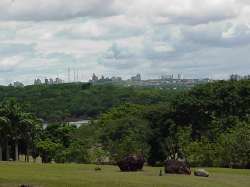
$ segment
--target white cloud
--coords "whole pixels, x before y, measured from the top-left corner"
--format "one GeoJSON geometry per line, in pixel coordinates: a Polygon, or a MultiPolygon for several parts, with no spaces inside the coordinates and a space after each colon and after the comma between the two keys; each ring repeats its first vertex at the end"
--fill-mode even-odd
{"type": "Polygon", "coordinates": [[[3,72],[10,71],[17,67],[21,62],[23,60],[22,57],[16,56],[12,56],[14,57],[9,57],[0,59],[0,72],[3,72]]]}
{"type": "Polygon", "coordinates": [[[5,20],[35,20],[39,21],[48,20],[63,20],[78,17],[91,17],[110,16],[118,13],[118,7],[114,7],[114,0],[104,0],[106,1],[98,0],[65,0],[0,0],[0,10],[1,12],[0,19],[5,20]]]}
{"type": "Polygon", "coordinates": [[[213,23],[205,25],[200,25],[195,27],[183,29],[183,33],[185,38],[186,38],[187,43],[189,41],[194,42],[198,44],[214,46],[215,47],[229,47],[247,45],[250,43],[250,27],[244,24],[230,23],[211,24],[213,23]]]}
{"type": "Polygon", "coordinates": [[[239,14],[242,7],[237,1],[233,0],[184,0],[186,1],[180,0],[153,0],[155,1],[147,0],[139,0],[135,1],[130,1],[131,5],[128,11],[130,14],[137,15],[144,17],[147,16],[148,19],[151,19],[157,23],[172,23],[177,24],[175,23],[190,24],[199,24],[229,19],[235,17],[239,14]]]}

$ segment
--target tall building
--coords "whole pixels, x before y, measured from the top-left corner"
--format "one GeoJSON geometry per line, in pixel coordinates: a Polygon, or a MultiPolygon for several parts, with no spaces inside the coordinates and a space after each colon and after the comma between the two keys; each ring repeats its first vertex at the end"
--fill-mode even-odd
{"type": "Polygon", "coordinates": [[[181,80],[183,79],[183,75],[182,74],[178,74],[178,79],[181,80]]]}
{"type": "Polygon", "coordinates": [[[54,83],[53,79],[51,77],[49,80],[49,85],[53,85],[54,83]]]}
{"type": "Polygon", "coordinates": [[[230,80],[232,80],[237,81],[242,79],[243,78],[239,75],[237,74],[233,74],[230,76],[230,80]]]}
{"type": "Polygon", "coordinates": [[[94,74],[96,73],[93,73],[92,78],[92,80],[93,82],[98,81],[98,77],[94,74]]]}
{"type": "Polygon", "coordinates": [[[131,80],[134,81],[141,81],[141,74],[137,74],[136,76],[131,77],[131,80]]]}
{"type": "Polygon", "coordinates": [[[104,79],[106,78],[102,75],[100,79],[102,81],[106,80],[104,79]]]}
{"type": "Polygon", "coordinates": [[[54,84],[62,84],[63,82],[63,80],[57,77],[54,82],[54,84]]]}
{"type": "Polygon", "coordinates": [[[248,80],[250,80],[250,75],[245,75],[243,78],[243,79],[248,80]]]}
{"type": "Polygon", "coordinates": [[[42,81],[38,78],[34,80],[34,85],[41,85],[42,83],[42,81]]]}
{"type": "Polygon", "coordinates": [[[72,69],[68,68],[68,83],[72,82],[71,81],[71,70],[72,69]]]}
{"type": "Polygon", "coordinates": [[[45,84],[48,85],[49,83],[49,79],[45,78],[45,84]]]}

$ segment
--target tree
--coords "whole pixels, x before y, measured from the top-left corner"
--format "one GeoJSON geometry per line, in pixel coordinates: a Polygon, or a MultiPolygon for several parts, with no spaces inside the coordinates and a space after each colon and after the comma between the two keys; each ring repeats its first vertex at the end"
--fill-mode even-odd
{"type": "Polygon", "coordinates": [[[40,120],[35,117],[31,114],[27,113],[23,113],[20,118],[20,122],[19,120],[20,125],[20,129],[22,129],[22,131],[20,133],[21,139],[24,143],[25,145],[25,149],[26,161],[29,162],[29,154],[30,148],[32,151],[32,156],[34,160],[36,158],[35,154],[36,156],[35,150],[36,152],[35,143],[35,142],[39,141],[42,131],[42,124],[40,120]]]}
{"type": "Polygon", "coordinates": [[[3,159],[3,149],[2,145],[7,143],[5,142],[7,139],[9,128],[9,119],[3,116],[0,116],[0,138],[1,136],[0,143],[0,161],[4,160],[3,159]]]}
{"type": "Polygon", "coordinates": [[[59,124],[61,123],[55,123],[57,124],[52,124],[48,125],[44,132],[44,138],[47,138],[53,141],[53,142],[62,144],[65,148],[69,147],[72,142],[74,138],[75,137],[73,137],[77,129],[77,127],[73,125],[71,125],[67,123],[59,124]]]}
{"type": "Polygon", "coordinates": [[[12,129],[12,124],[11,120],[8,115],[9,113],[8,114],[8,109],[5,105],[1,105],[0,107],[1,125],[1,129],[0,127],[2,138],[1,143],[5,144],[5,158],[8,162],[9,158],[9,143],[11,136],[12,131],[11,127],[12,129]]]}
{"type": "Polygon", "coordinates": [[[48,139],[41,141],[39,141],[36,145],[36,146],[39,152],[40,157],[41,156],[43,164],[44,163],[49,163],[53,160],[51,159],[55,159],[55,158],[57,151],[62,149],[64,147],[61,144],[55,143],[48,139]]]}
{"type": "Polygon", "coordinates": [[[122,158],[131,154],[140,154],[146,157],[148,156],[149,147],[147,139],[150,133],[150,129],[148,123],[142,116],[140,113],[142,106],[136,105],[122,105],[113,109],[107,113],[103,115],[100,119],[96,124],[97,128],[100,128],[100,142],[105,149],[108,150],[113,160],[118,160],[122,158]]]}
{"type": "Polygon", "coordinates": [[[38,132],[38,127],[41,128],[41,122],[35,117],[31,114],[23,112],[23,111],[20,105],[14,100],[8,100],[4,102],[3,102],[1,106],[0,107],[0,116],[6,120],[1,120],[4,125],[0,130],[3,135],[3,141],[5,142],[6,146],[5,145],[6,160],[9,160],[9,145],[14,145],[14,159],[18,161],[19,153],[19,144],[24,143],[27,148],[26,149],[26,153],[28,153],[28,148],[30,143],[31,145],[33,140],[32,137],[34,137],[38,132]]]}
{"type": "Polygon", "coordinates": [[[250,127],[249,123],[239,123],[237,126],[231,129],[227,132],[223,134],[219,137],[218,143],[219,156],[221,163],[222,166],[233,167],[245,168],[250,167],[250,127]]]}

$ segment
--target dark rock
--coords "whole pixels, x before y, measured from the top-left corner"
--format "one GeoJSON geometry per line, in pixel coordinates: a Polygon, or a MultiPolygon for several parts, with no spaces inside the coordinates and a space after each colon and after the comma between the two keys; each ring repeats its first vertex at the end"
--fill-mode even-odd
{"type": "Polygon", "coordinates": [[[208,177],[209,175],[209,174],[206,170],[202,169],[199,169],[195,170],[194,174],[195,176],[204,177],[208,177]]]}
{"type": "Polygon", "coordinates": [[[142,170],[143,166],[145,161],[143,156],[129,155],[131,156],[128,156],[117,162],[117,164],[119,167],[121,171],[138,171],[142,170]]]}
{"type": "Polygon", "coordinates": [[[184,174],[189,175],[191,174],[191,170],[187,163],[183,161],[175,160],[167,160],[165,163],[165,173],[176,174],[184,174]]]}

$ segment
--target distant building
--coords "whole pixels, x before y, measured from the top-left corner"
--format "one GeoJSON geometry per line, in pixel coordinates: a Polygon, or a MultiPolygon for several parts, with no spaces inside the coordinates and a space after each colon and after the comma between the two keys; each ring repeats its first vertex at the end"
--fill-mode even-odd
{"type": "Polygon", "coordinates": [[[49,85],[53,85],[54,83],[53,79],[51,77],[49,80],[49,84],[48,82],[49,85]]]}
{"type": "Polygon", "coordinates": [[[105,77],[102,75],[100,80],[103,81],[105,81],[105,77]]]}
{"type": "Polygon", "coordinates": [[[47,86],[49,83],[49,79],[45,78],[45,82],[44,82],[47,86]]]}
{"type": "Polygon", "coordinates": [[[250,75],[247,75],[243,77],[243,79],[248,80],[250,80],[250,75]]]}
{"type": "Polygon", "coordinates": [[[114,82],[117,82],[122,81],[122,78],[120,77],[113,77],[110,79],[114,82]]]}
{"type": "Polygon", "coordinates": [[[234,81],[238,81],[242,79],[243,78],[239,75],[237,74],[233,74],[230,76],[230,80],[234,81]]]}
{"type": "Polygon", "coordinates": [[[163,75],[161,76],[161,80],[172,80],[174,78],[173,74],[171,75],[163,75]]]}
{"type": "MultiPolygon", "coordinates": [[[[47,79],[49,78],[45,78],[44,83],[46,85],[48,85],[61,84],[65,81],[61,80],[63,79],[57,78],[54,80],[51,78],[47,79]]],[[[37,78],[37,79],[34,80],[34,85],[39,85],[43,84],[41,80],[37,78]]]]}
{"type": "Polygon", "coordinates": [[[62,84],[63,82],[63,80],[57,77],[54,82],[53,84],[62,84]]]}
{"type": "Polygon", "coordinates": [[[134,81],[141,81],[141,74],[137,74],[136,76],[131,77],[131,80],[134,81]]]}
{"type": "Polygon", "coordinates": [[[39,78],[34,80],[34,85],[41,85],[42,83],[42,82],[39,78]]]}
{"type": "Polygon", "coordinates": [[[13,83],[13,86],[16,87],[24,87],[24,84],[20,82],[17,81],[13,83]]]}
{"type": "Polygon", "coordinates": [[[178,79],[181,80],[183,79],[183,75],[182,74],[178,74],[178,79]]]}
{"type": "Polygon", "coordinates": [[[93,73],[92,78],[92,80],[93,82],[98,81],[98,77],[94,74],[96,73],[93,73]]]}

